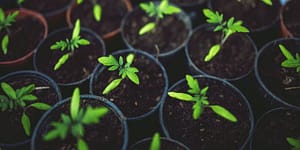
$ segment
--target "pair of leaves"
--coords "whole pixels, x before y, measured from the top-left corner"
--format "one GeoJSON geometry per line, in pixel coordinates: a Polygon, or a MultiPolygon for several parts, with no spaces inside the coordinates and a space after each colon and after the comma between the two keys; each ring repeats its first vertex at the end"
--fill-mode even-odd
{"type": "Polygon", "coordinates": [[[295,58],[291,53],[284,45],[280,44],[279,43],[279,47],[283,55],[285,56],[286,60],[284,60],[281,64],[282,67],[291,68],[296,68],[296,71],[299,72],[300,72],[300,56],[297,52],[295,58]]]}
{"type": "Polygon", "coordinates": [[[291,137],[287,137],[286,139],[288,143],[292,146],[293,146],[292,150],[300,150],[300,140],[298,139],[293,138],[291,137]]]}
{"type": "Polygon", "coordinates": [[[157,132],[153,135],[150,147],[150,150],[160,150],[161,143],[160,140],[160,134],[157,132]]]}
{"type": "MultiPolygon", "coordinates": [[[[0,32],[2,29],[6,29],[14,22],[15,22],[17,15],[18,17],[19,11],[16,11],[11,14],[8,14],[6,18],[5,16],[5,12],[0,8],[0,32]]],[[[8,48],[9,38],[7,34],[5,34],[1,41],[1,46],[3,54],[6,55],[8,50],[8,48]]]]}

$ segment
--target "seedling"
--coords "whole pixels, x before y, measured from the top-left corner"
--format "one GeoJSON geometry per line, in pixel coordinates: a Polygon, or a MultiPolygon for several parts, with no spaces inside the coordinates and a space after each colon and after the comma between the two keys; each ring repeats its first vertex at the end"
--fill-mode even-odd
{"type": "Polygon", "coordinates": [[[202,89],[200,89],[198,82],[199,81],[195,79],[190,75],[186,75],[186,80],[189,87],[187,93],[172,92],[168,92],[168,95],[173,98],[183,101],[192,102],[194,102],[193,109],[193,119],[199,119],[204,109],[209,108],[213,111],[218,115],[232,122],[237,122],[237,118],[229,111],[225,108],[219,105],[211,105],[209,101],[207,96],[208,86],[207,86],[202,89]]]}
{"type": "MultiPolygon", "coordinates": [[[[91,0],[91,1],[93,5],[93,13],[94,19],[98,22],[100,22],[102,17],[102,8],[100,4],[96,2],[98,1],[95,0],[91,0]]],[[[77,4],[79,5],[85,0],[77,0],[77,4]]]]}
{"type": "Polygon", "coordinates": [[[1,41],[3,42],[1,42],[2,50],[3,54],[6,55],[8,50],[9,39],[8,34],[9,34],[9,30],[8,27],[9,27],[15,22],[17,15],[18,17],[19,11],[14,11],[14,12],[9,14],[6,16],[5,17],[5,12],[4,12],[1,7],[0,10],[0,31],[2,32],[4,30],[8,33],[4,35],[1,41]]]}
{"type": "Polygon", "coordinates": [[[86,39],[81,38],[79,34],[80,34],[80,19],[76,20],[75,26],[73,30],[72,37],[73,38],[69,39],[68,38],[64,41],[62,40],[57,42],[50,47],[51,50],[59,50],[63,51],[67,50],[68,52],[59,58],[58,62],[55,64],[54,69],[54,70],[58,70],[63,64],[65,64],[68,59],[73,55],[75,49],[76,50],[81,45],[88,45],[91,43],[86,39]]]}
{"type": "Polygon", "coordinates": [[[139,35],[142,35],[151,31],[156,27],[160,19],[163,19],[165,15],[169,15],[176,14],[181,12],[181,9],[175,6],[169,5],[169,1],[167,0],[162,0],[162,2],[158,5],[156,5],[152,2],[146,3],[142,3],[139,5],[142,10],[146,12],[149,17],[155,17],[155,22],[150,22],[146,24],[141,28],[139,30],[139,35]]]}
{"type": "Polygon", "coordinates": [[[300,150],[300,140],[295,138],[289,137],[286,138],[286,139],[289,144],[293,147],[292,150],[300,150]]]}
{"type": "Polygon", "coordinates": [[[119,57],[119,60],[117,60],[114,56],[110,55],[107,57],[108,56],[103,56],[98,59],[99,63],[110,68],[108,68],[109,71],[113,71],[118,70],[120,78],[116,79],[115,79],[111,82],[108,85],[104,90],[102,93],[103,95],[107,94],[118,86],[121,82],[121,81],[127,77],[134,83],[137,85],[140,83],[139,78],[137,74],[137,72],[139,72],[138,68],[134,67],[131,66],[134,60],[134,54],[130,53],[132,54],[128,54],[126,58],[126,63],[124,63],[124,60],[122,56],[119,57]]]}
{"type": "Polygon", "coordinates": [[[285,56],[286,60],[284,60],[281,64],[282,67],[289,68],[295,68],[297,72],[300,72],[300,57],[299,53],[296,53],[295,58],[291,53],[284,45],[280,44],[279,43],[279,47],[283,55],[285,56]]]}
{"type": "Polygon", "coordinates": [[[151,142],[150,149],[151,150],[160,150],[160,134],[157,132],[156,132],[153,137],[151,142]]]}
{"type": "Polygon", "coordinates": [[[22,109],[23,110],[21,120],[22,125],[24,129],[25,134],[30,137],[31,125],[30,119],[26,113],[27,108],[34,108],[40,110],[48,110],[51,106],[47,104],[39,102],[32,103],[30,104],[25,104],[28,102],[32,102],[37,100],[37,97],[31,93],[36,89],[34,88],[36,88],[34,84],[31,84],[27,86],[25,86],[19,89],[13,89],[8,83],[2,82],[1,87],[3,91],[6,95],[0,95],[0,108],[2,112],[11,111],[22,109]]]}
{"type": "Polygon", "coordinates": [[[83,139],[85,131],[84,129],[84,125],[98,124],[101,118],[106,115],[109,111],[108,108],[104,107],[93,108],[89,105],[86,109],[80,108],[80,92],[79,88],[76,88],[73,93],[70,106],[70,115],[65,114],[61,114],[61,120],[58,122],[52,122],[51,125],[55,128],[50,131],[43,136],[45,137],[43,137],[45,141],[49,141],[54,139],[59,138],[62,140],[66,139],[67,135],[70,135],[77,139],[77,149],[80,150],[87,150],[89,149],[87,144],[83,139]]]}
{"type": "Polygon", "coordinates": [[[204,61],[207,62],[212,60],[219,52],[223,45],[226,41],[233,33],[240,32],[245,33],[250,31],[245,27],[242,25],[242,21],[238,20],[239,21],[235,21],[234,17],[231,17],[228,21],[224,21],[223,18],[223,14],[220,14],[218,11],[214,12],[209,9],[203,9],[203,13],[207,18],[207,23],[214,24],[216,24],[216,27],[214,28],[214,32],[221,31],[222,31],[221,39],[220,43],[214,45],[210,48],[209,53],[205,56],[204,61]]]}

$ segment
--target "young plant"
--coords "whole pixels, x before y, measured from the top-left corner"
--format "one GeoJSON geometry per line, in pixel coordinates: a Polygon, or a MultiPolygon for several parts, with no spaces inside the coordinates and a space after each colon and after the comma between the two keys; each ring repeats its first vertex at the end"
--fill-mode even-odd
{"type": "Polygon", "coordinates": [[[300,150],[300,140],[295,138],[289,137],[286,138],[286,139],[288,143],[292,146],[293,146],[292,150],[300,150]]]}
{"type": "MultiPolygon", "coordinates": [[[[91,0],[91,1],[93,5],[93,13],[94,19],[98,22],[100,22],[102,17],[102,8],[100,4],[96,2],[98,1],[95,0],[91,0]]],[[[85,0],[77,0],[77,4],[79,5],[85,0]]]]}
{"type": "Polygon", "coordinates": [[[211,105],[209,101],[207,96],[208,86],[207,86],[202,89],[200,89],[198,82],[199,81],[195,79],[190,75],[186,75],[186,80],[189,87],[187,93],[172,92],[168,92],[168,95],[171,97],[182,101],[193,102],[194,104],[192,108],[193,110],[193,119],[199,119],[204,109],[209,108],[213,111],[218,115],[232,122],[237,122],[237,118],[229,111],[225,108],[219,105],[211,105]]]}
{"type": "Polygon", "coordinates": [[[156,132],[153,137],[151,142],[150,149],[151,150],[160,150],[160,134],[157,132],[156,132]]]}
{"type": "Polygon", "coordinates": [[[65,114],[61,114],[61,121],[57,122],[52,122],[51,125],[55,128],[50,131],[44,135],[43,140],[48,141],[52,140],[56,138],[60,138],[62,140],[66,139],[67,135],[70,135],[77,139],[77,149],[80,150],[87,150],[89,149],[87,144],[83,139],[85,131],[84,129],[84,125],[88,125],[95,124],[99,123],[100,119],[108,113],[108,108],[104,107],[93,108],[89,105],[86,109],[80,108],[80,92],[79,88],[76,88],[73,93],[71,100],[70,109],[70,115],[65,114]]]}
{"type": "Polygon", "coordinates": [[[162,0],[162,2],[158,5],[156,5],[152,2],[146,3],[142,3],[139,5],[142,10],[146,12],[149,17],[155,17],[155,22],[150,22],[144,25],[139,31],[139,35],[142,35],[151,31],[155,28],[158,23],[160,19],[163,19],[165,15],[169,15],[176,14],[181,12],[181,9],[175,6],[169,5],[169,4],[168,0],[162,0]]]}
{"type": "Polygon", "coordinates": [[[283,55],[285,56],[286,60],[284,60],[281,64],[282,67],[289,68],[295,68],[297,72],[300,72],[300,57],[299,53],[296,53],[295,58],[291,53],[286,47],[281,44],[279,44],[279,47],[283,55]]]}
{"type": "Polygon", "coordinates": [[[250,31],[245,27],[242,25],[242,21],[239,20],[237,21],[234,20],[234,17],[231,17],[228,21],[224,21],[223,19],[223,15],[216,11],[217,12],[214,12],[209,9],[203,9],[203,13],[207,18],[207,23],[214,24],[216,24],[216,27],[214,28],[214,32],[221,31],[222,31],[221,39],[220,43],[214,45],[210,48],[209,53],[205,56],[204,61],[207,62],[212,60],[218,53],[223,45],[226,41],[233,33],[240,32],[245,33],[250,31]]]}
{"type": "Polygon", "coordinates": [[[118,86],[121,82],[121,81],[127,77],[134,83],[137,85],[139,84],[139,78],[137,74],[137,72],[139,72],[138,68],[134,67],[131,66],[134,60],[134,54],[130,53],[132,54],[128,54],[126,58],[126,64],[122,56],[119,57],[119,60],[117,60],[114,56],[110,55],[107,57],[108,56],[103,56],[98,59],[99,63],[110,68],[108,68],[109,71],[113,71],[117,70],[119,71],[118,75],[121,77],[117,79],[115,79],[111,82],[108,85],[104,90],[102,93],[103,95],[107,94],[118,86]]]}
{"type": "Polygon", "coordinates": [[[81,38],[79,34],[80,34],[80,19],[76,20],[75,26],[73,30],[72,37],[73,38],[69,39],[67,38],[64,42],[63,40],[59,41],[52,45],[51,45],[50,49],[53,50],[58,50],[58,49],[62,51],[67,50],[68,52],[59,58],[58,62],[55,64],[54,69],[54,70],[58,70],[63,64],[65,64],[68,59],[73,55],[75,49],[76,50],[81,45],[88,45],[91,43],[86,39],[81,38]]]}
{"type": "Polygon", "coordinates": [[[25,134],[30,137],[31,126],[30,119],[26,113],[27,108],[34,108],[40,110],[48,110],[51,106],[47,104],[39,102],[32,103],[30,104],[26,104],[26,102],[32,102],[37,100],[37,97],[31,93],[35,90],[35,85],[33,84],[28,85],[16,90],[11,87],[8,83],[2,82],[1,87],[3,91],[6,95],[0,95],[0,108],[2,112],[22,109],[23,110],[21,120],[22,125],[24,129],[25,134]]]}
{"type": "Polygon", "coordinates": [[[9,27],[15,22],[17,15],[18,17],[19,11],[16,11],[12,13],[7,15],[8,16],[5,16],[5,12],[4,12],[1,7],[0,10],[0,31],[2,32],[4,30],[8,33],[6,34],[5,34],[1,41],[2,52],[5,56],[7,53],[8,49],[9,39],[8,35],[9,31],[8,27],[9,27]]]}

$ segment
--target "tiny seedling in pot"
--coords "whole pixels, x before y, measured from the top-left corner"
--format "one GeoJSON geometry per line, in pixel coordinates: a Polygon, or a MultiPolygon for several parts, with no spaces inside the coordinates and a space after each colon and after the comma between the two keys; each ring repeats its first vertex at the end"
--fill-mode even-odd
{"type": "Polygon", "coordinates": [[[150,147],[150,150],[160,150],[160,134],[157,132],[153,135],[150,147]]]}
{"type": "Polygon", "coordinates": [[[45,141],[49,141],[55,139],[55,138],[59,138],[62,140],[66,139],[67,136],[70,135],[75,138],[76,138],[77,142],[77,149],[80,150],[87,150],[89,149],[87,143],[83,140],[85,131],[84,129],[84,125],[90,125],[99,123],[100,119],[104,116],[109,112],[109,109],[105,107],[101,107],[93,108],[93,107],[89,105],[86,109],[80,108],[80,92],[79,88],[76,88],[73,93],[71,100],[70,107],[70,115],[65,114],[61,114],[61,121],[56,122],[52,122],[51,125],[55,128],[46,133],[43,137],[45,141]]]}
{"type": "Polygon", "coordinates": [[[207,86],[201,89],[200,88],[198,82],[198,80],[193,78],[191,75],[186,75],[186,81],[189,87],[187,93],[173,92],[168,92],[168,95],[173,98],[183,101],[189,102],[193,102],[194,104],[192,108],[193,110],[193,119],[195,119],[195,120],[200,118],[200,116],[204,110],[204,109],[209,108],[218,115],[232,122],[236,122],[238,121],[236,117],[229,111],[225,108],[219,105],[211,105],[208,99],[209,99],[207,96],[207,92],[209,87],[207,86]]]}
{"type": "Polygon", "coordinates": [[[63,51],[67,50],[68,52],[62,56],[61,56],[57,62],[54,67],[54,70],[58,70],[62,65],[66,63],[66,62],[73,54],[76,49],[79,48],[80,45],[88,45],[91,43],[86,39],[84,39],[80,37],[80,20],[76,20],[75,26],[73,30],[72,37],[73,38],[69,39],[67,38],[64,42],[64,40],[59,41],[52,45],[51,45],[50,49],[53,50],[59,50],[63,51]]]}
{"type": "Polygon", "coordinates": [[[290,146],[291,145],[293,147],[292,150],[300,150],[300,140],[295,138],[289,137],[286,138],[286,139],[290,146]]]}
{"type": "Polygon", "coordinates": [[[2,32],[4,29],[7,34],[5,34],[1,40],[1,44],[2,52],[5,56],[6,55],[8,51],[9,38],[8,34],[9,36],[9,28],[12,24],[13,23],[15,22],[17,15],[18,17],[19,11],[14,11],[13,13],[9,14],[6,16],[5,17],[5,12],[4,12],[1,7],[0,10],[0,31],[2,32]]]}
{"type": "Polygon", "coordinates": [[[163,19],[165,15],[171,15],[176,14],[181,12],[181,9],[175,6],[169,5],[169,1],[167,0],[162,0],[162,2],[158,5],[156,5],[152,2],[146,3],[142,3],[139,5],[142,10],[146,12],[149,17],[155,17],[155,21],[154,22],[150,22],[146,24],[141,28],[140,27],[138,35],[142,35],[151,31],[154,30],[158,23],[160,19],[163,19]]]}
{"type": "MultiPolygon", "coordinates": [[[[94,19],[98,22],[100,22],[102,17],[102,8],[100,4],[96,2],[98,1],[95,0],[91,0],[91,1],[93,5],[93,13],[94,19]]],[[[77,0],[77,4],[79,5],[85,0],[77,0]]]]}
{"type": "Polygon", "coordinates": [[[40,110],[48,110],[51,106],[47,104],[39,102],[31,103],[32,104],[27,104],[27,102],[32,102],[37,101],[37,97],[31,93],[36,89],[35,84],[31,84],[15,90],[12,86],[5,82],[1,82],[1,87],[3,91],[6,95],[0,95],[0,108],[2,112],[12,112],[16,110],[22,110],[22,114],[21,121],[24,131],[27,136],[30,136],[31,125],[29,116],[25,113],[28,108],[34,108],[40,110]]]}
{"type": "Polygon", "coordinates": [[[239,32],[246,33],[250,31],[245,27],[242,24],[243,22],[239,20],[237,21],[235,21],[234,17],[231,17],[228,21],[224,21],[223,18],[223,14],[220,14],[218,11],[214,12],[212,10],[208,9],[203,9],[203,13],[207,18],[207,23],[214,24],[216,24],[216,27],[214,28],[214,32],[221,31],[222,33],[221,37],[221,41],[217,44],[213,45],[209,50],[208,54],[205,56],[204,61],[207,62],[212,60],[219,52],[226,41],[233,33],[239,32]]]}
{"type": "Polygon", "coordinates": [[[128,54],[126,58],[126,62],[124,62],[124,60],[122,56],[119,57],[119,60],[118,60],[113,56],[111,55],[107,56],[103,56],[98,59],[99,63],[107,67],[109,67],[108,69],[109,71],[113,71],[117,70],[119,71],[118,75],[121,77],[117,79],[115,79],[109,83],[102,93],[103,94],[107,94],[118,86],[121,82],[121,81],[127,77],[134,83],[137,85],[140,83],[139,78],[137,74],[139,72],[138,68],[134,67],[131,66],[134,60],[135,55],[131,53],[129,54],[128,54]]]}

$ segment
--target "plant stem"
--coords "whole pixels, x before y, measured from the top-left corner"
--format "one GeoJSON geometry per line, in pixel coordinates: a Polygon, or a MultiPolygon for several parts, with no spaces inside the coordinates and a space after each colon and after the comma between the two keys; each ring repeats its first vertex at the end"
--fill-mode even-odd
{"type": "Polygon", "coordinates": [[[39,90],[50,89],[50,87],[46,86],[42,87],[35,87],[35,90],[39,90]]]}

